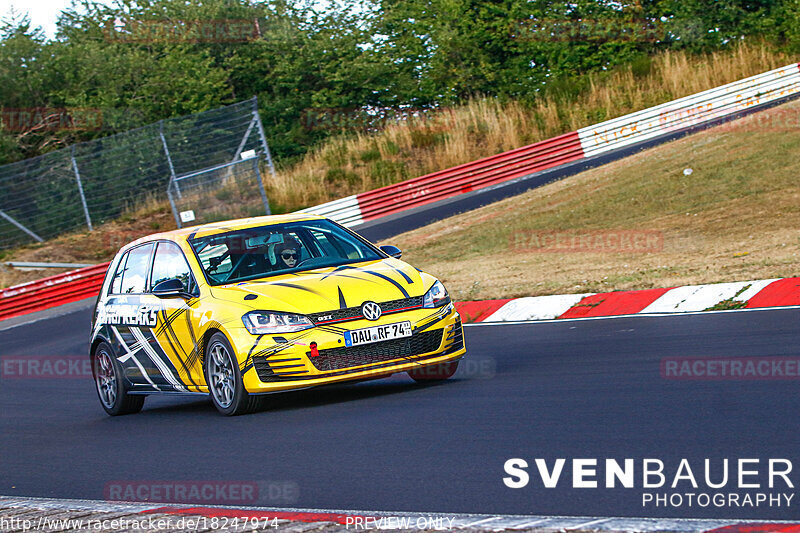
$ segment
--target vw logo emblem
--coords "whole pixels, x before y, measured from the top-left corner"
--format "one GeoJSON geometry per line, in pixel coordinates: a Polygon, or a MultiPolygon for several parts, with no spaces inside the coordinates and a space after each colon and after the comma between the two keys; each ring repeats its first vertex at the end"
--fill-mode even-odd
{"type": "Polygon", "coordinates": [[[363,304],[361,310],[362,314],[367,320],[374,321],[379,319],[382,313],[380,306],[374,302],[368,301],[363,304]]]}

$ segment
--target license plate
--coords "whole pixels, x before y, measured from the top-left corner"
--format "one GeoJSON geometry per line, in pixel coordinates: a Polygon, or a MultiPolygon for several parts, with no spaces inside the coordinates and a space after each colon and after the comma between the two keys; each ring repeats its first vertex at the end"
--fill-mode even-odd
{"type": "Polygon", "coordinates": [[[412,333],[410,320],[405,322],[395,323],[349,331],[344,332],[345,345],[348,347],[359,345],[372,343],[406,337],[410,337],[412,333]]]}

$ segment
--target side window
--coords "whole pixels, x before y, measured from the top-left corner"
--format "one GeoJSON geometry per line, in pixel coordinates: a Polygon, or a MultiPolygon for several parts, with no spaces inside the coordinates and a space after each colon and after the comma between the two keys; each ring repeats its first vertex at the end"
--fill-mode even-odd
{"type": "Polygon", "coordinates": [[[189,266],[182,251],[175,243],[169,242],[159,242],[156,251],[151,278],[151,289],[160,282],[172,279],[179,279],[183,284],[183,290],[188,293],[193,293],[195,286],[194,280],[189,266]]]}
{"type": "Polygon", "coordinates": [[[112,279],[110,290],[110,294],[121,294],[122,279],[128,257],[128,253],[126,252],[119,262],[116,270],[112,279]]]}
{"type": "Polygon", "coordinates": [[[121,294],[130,294],[145,293],[146,287],[147,273],[153,247],[152,243],[135,248],[128,252],[128,256],[123,275],[121,285],[121,294]]]}
{"type": "Polygon", "coordinates": [[[220,244],[216,245],[209,245],[198,254],[202,264],[209,274],[222,276],[230,273],[233,266],[231,262],[230,255],[228,248],[225,244],[220,244]]]}

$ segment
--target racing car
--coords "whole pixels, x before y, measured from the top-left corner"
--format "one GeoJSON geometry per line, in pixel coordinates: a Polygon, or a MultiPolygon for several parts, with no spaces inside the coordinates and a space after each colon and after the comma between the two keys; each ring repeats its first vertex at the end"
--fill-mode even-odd
{"type": "Polygon", "coordinates": [[[217,410],[226,416],[254,411],[268,394],[338,383],[383,378],[403,371],[416,381],[445,380],[453,375],[466,352],[461,320],[445,287],[438,279],[401,261],[401,251],[393,246],[378,246],[326,217],[300,214],[250,218],[203,225],[147,236],[122,247],[110,263],[93,315],[90,350],[94,380],[101,405],[110,416],[140,412],[147,394],[200,394],[209,396],[217,410]]]}

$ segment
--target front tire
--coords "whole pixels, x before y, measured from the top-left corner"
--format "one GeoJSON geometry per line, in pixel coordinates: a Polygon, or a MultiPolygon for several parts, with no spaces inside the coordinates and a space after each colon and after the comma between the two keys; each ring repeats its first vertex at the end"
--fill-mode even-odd
{"type": "Polygon", "coordinates": [[[116,416],[137,413],[142,409],[146,396],[138,395],[130,395],[124,387],[122,370],[110,346],[106,342],[101,342],[94,351],[92,359],[96,388],[101,405],[109,415],[116,416]]]}
{"type": "Polygon", "coordinates": [[[426,383],[441,381],[448,379],[454,375],[458,369],[459,361],[452,361],[436,365],[432,365],[423,367],[408,371],[408,375],[417,382],[426,383]]]}
{"type": "Polygon", "coordinates": [[[205,356],[205,360],[207,381],[212,402],[220,413],[227,416],[236,416],[254,411],[259,406],[259,398],[250,394],[245,390],[240,369],[232,347],[223,333],[215,333],[210,339],[205,356]]]}

